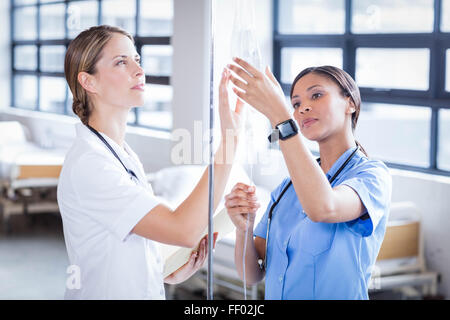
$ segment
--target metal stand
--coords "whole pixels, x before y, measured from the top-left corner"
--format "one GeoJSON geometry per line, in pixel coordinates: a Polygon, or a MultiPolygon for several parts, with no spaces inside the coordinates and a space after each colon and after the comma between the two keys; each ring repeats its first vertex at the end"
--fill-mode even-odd
{"type": "Polygon", "coordinates": [[[214,203],[214,156],[213,152],[214,141],[213,137],[214,121],[214,49],[214,0],[211,0],[210,7],[211,48],[210,49],[210,125],[209,129],[210,134],[209,145],[209,204],[208,231],[208,260],[207,293],[207,300],[213,300],[213,251],[213,225],[214,203]]]}

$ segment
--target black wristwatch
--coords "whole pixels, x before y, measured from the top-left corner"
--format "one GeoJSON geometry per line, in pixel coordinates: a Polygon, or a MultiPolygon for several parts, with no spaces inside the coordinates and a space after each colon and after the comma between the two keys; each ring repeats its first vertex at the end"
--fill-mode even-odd
{"type": "Polygon", "coordinates": [[[289,119],[287,120],[282,122],[275,126],[275,127],[272,132],[268,137],[269,142],[276,142],[278,139],[285,140],[291,137],[296,135],[298,133],[298,129],[297,125],[293,119],[289,119]]]}

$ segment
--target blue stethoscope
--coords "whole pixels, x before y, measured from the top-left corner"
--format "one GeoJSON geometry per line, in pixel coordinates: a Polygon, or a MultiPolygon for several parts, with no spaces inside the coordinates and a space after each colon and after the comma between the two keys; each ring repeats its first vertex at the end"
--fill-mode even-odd
{"type": "Polygon", "coordinates": [[[87,124],[86,126],[106,145],[111,152],[119,161],[122,165],[126,171],[130,176],[131,180],[134,177],[138,182],[139,180],[136,174],[132,170],[127,168],[121,160],[120,158],[111,146],[106,140],[98,131],[87,124]]]}
{"type": "MultiPolygon", "coordinates": [[[[258,263],[261,269],[267,270],[267,255],[269,235],[270,225],[274,209],[278,204],[282,198],[285,193],[289,188],[293,184],[291,179],[282,191],[275,202],[272,205],[270,209],[268,214],[267,227],[266,235],[265,250],[264,261],[261,259],[258,260],[258,263]]],[[[350,161],[359,149],[358,144],[356,148],[350,155],[333,176],[329,180],[330,185],[337,177],[350,161]]],[[[361,217],[364,221],[366,215],[368,217],[367,213],[361,217]]],[[[320,158],[318,158],[317,161],[320,165],[320,158]]]]}

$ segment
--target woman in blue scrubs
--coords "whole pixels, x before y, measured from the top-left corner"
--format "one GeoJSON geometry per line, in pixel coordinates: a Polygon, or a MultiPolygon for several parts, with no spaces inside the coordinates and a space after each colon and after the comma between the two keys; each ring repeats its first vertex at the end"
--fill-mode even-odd
{"type": "Polygon", "coordinates": [[[361,100],[359,90],[353,79],[343,70],[329,66],[307,68],[296,77],[291,88],[291,106],[286,106],[284,93],[268,67],[263,74],[244,61],[236,58],[235,65],[227,66],[239,77],[231,76],[236,95],[262,113],[269,119],[274,130],[270,140],[278,140],[290,175],[271,193],[271,200],[263,217],[254,230],[253,235],[246,230],[253,230],[255,215],[258,206],[254,188],[243,184],[237,184],[226,198],[226,205],[230,217],[236,226],[235,262],[239,274],[243,279],[243,249],[246,241],[245,265],[247,284],[254,284],[265,278],[265,299],[368,299],[369,280],[385,233],[391,195],[391,179],[388,169],[382,162],[370,158],[355,139],[354,133],[360,110],[361,100]],[[298,131],[306,138],[319,143],[320,159],[315,159],[305,144],[298,131]]]}

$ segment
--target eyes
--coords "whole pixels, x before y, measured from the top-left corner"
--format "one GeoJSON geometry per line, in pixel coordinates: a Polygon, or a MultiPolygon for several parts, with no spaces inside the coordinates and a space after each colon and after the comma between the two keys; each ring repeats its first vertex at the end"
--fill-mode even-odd
{"type": "MultiPolygon", "coordinates": [[[[323,96],[323,93],[319,92],[318,92],[311,94],[311,100],[315,100],[323,96]]],[[[293,108],[296,109],[299,107],[300,107],[300,102],[298,101],[293,104],[293,108]]]]}
{"type": "MultiPolygon", "coordinates": [[[[128,63],[127,59],[123,59],[119,60],[117,63],[116,61],[116,66],[125,65],[128,63]]],[[[138,57],[136,58],[135,59],[135,60],[140,67],[141,65],[141,61],[139,57],[138,57]]]]}

